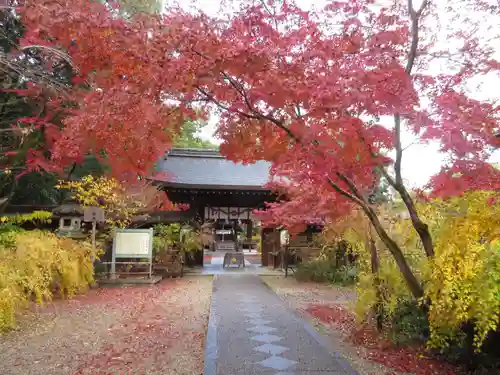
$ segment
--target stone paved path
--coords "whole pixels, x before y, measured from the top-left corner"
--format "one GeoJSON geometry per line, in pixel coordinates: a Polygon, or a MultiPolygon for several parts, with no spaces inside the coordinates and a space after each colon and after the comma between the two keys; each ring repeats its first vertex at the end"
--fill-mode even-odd
{"type": "Polygon", "coordinates": [[[266,287],[259,276],[243,274],[219,275],[214,278],[214,288],[207,340],[205,363],[205,375],[251,375],[255,374],[282,375],[337,375],[356,374],[343,358],[332,356],[327,349],[317,341],[319,334],[302,320],[289,311],[276,294],[266,287]]]}

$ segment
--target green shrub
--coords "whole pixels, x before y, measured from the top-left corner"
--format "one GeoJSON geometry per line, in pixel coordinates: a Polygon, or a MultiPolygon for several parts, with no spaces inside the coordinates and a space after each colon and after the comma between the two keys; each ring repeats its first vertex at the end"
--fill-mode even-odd
{"type": "Polygon", "coordinates": [[[427,316],[422,307],[415,300],[404,300],[398,304],[392,317],[390,337],[393,342],[400,345],[406,345],[414,343],[422,343],[427,340],[429,333],[429,324],[427,316]]]}
{"type": "Polygon", "coordinates": [[[32,300],[40,304],[51,300],[54,294],[64,297],[83,292],[94,282],[93,273],[92,258],[97,256],[88,242],[77,242],[68,238],[60,238],[51,233],[37,230],[19,232],[14,230],[10,235],[11,241],[8,246],[0,245],[0,318],[0,331],[8,330],[15,325],[15,312],[32,300]]]}
{"type": "Polygon", "coordinates": [[[9,223],[5,223],[0,225],[0,247],[2,247],[11,248],[15,246],[15,240],[16,234],[17,234],[24,231],[24,229],[15,225],[9,223]]]}
{"type": "Polygon", "coordinates": [[[296,279],[300,281],[327,282],[344,285],[353,285],[357,280],[358,276],[358,272],[356,267],[352,265],[341,266],[340,268],[336,268],[334,260],[318,258],[302,264],[298,265],[295,274],[296,279]]]}
{"type": "Polygon", "coordinates": [[[296,279],[300,281],[325,282],[333,282],[335,279],[336,269],[334,264],[328,261],[320,259],[315,259],[305,263],[299,264],[294,274],[296,279]]]}
{"type": "Polygon", "coordinates": [[[187,253],[194,251],[200,250],[202,246],[201,241],[201,237],[198,231],[189,226],[183,226],[176,224],[159,224],[154,226],[153,249],[153,255],[156,261],[158,260],[166,249],[167,248],[175,248],[187,253]]]}
{"type": "Polygon", "coordinates": [[[352,265],[347,265],[340,267],[335,273],[335,278],[333,282],[344,285],[352,285],[356,283],[358,279],[358,270],[356,266],[352,265]]]}

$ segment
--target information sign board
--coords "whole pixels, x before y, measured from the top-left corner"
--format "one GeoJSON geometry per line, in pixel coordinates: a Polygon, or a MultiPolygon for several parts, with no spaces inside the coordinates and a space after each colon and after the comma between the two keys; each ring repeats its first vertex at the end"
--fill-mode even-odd
{"type": "Polygon", "coordinates": [[[116,230],[113,245],[113,252],[116,258],[150,258],[152,254],[152,249],[153,229],[122,229],[120,230],[116,230]]]}

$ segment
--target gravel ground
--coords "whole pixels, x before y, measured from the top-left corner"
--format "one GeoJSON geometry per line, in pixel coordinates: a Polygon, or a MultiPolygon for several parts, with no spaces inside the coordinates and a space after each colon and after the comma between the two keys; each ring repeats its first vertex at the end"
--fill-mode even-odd
{"type": "Polygon", "coordinates": [[[212,278],[204,276],[163,281],[155,286],[141,286],[97,289],[68,301],[58,301],[20,316],[18,329],[0,337],[0,375],[95,375],[100,374],[143,375],[194,375],[203,373],[203,349],[212,291],[212,278]]]}
{"type": "Polygon", "coordinates": [[[355,294],[352,289],[323,284],[298,282],[292,277],[286,278],[282,276],[261,276],[265,283],[272,289],[287,303],[289,307],[295,310],[301,315],[312,322],[318,331],[329,337],[334,350],[344,356],[361,375],[401,375],[376,363],[366,360],[365,358],[364,348],[355,346],[347,342],[340,332],[310,316],[304,311],[311,305],[333,305],[337,304],[348,307],[355,301],[355,294]]]}

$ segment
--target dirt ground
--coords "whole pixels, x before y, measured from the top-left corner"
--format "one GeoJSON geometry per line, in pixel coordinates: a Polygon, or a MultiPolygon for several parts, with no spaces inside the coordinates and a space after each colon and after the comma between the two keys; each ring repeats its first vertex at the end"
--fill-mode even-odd
{"type": "Polygon", "coordinates": [[[154,286],[142,286],[105,288],[93,290],[86,294],[66,301],[57,301],[20,317],[18,329],[0,337],[0,375],[109,375],[113,374],[128,375],[194,375],[203,373],[204,344],[208,320],[212,287],[212,278],[207,276],[165,280],[154,286]]]}
{"type": "Polygon", "coordinates": [[[345,357],[348,362],[362,375],[400,375],[400,374],[377,363],[367,360],[368,354],[365,348],[356,346],[348,342],[345,338],[345,333],[328,325],[323,323],[307,312],[311,306],[333,306],[337,305],[344,308],[350,309],[355,299],[355,293],[352,289],[324,284],[298,282],[292,277],[286,278],[282,276],[262,276],[263,281],[280,296],[287,305],[311,322],[316,328],[320,332],[330,338],[333,349],[338,353],[345,357]]]}

